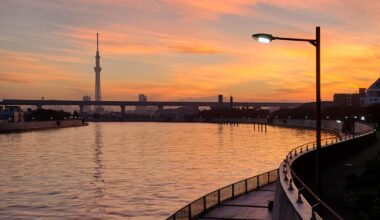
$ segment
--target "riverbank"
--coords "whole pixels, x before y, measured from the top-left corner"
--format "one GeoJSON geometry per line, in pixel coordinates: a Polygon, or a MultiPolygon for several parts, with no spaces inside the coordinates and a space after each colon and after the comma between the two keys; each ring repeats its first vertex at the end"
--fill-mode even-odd
{"type": "MultiPolygon", "coordinates": [[[[312,119],[274,119],[260,118],[255,119],[213,119],[208,122],[214,123],[218,123],[237,124],[241,123],[242,124],[250,124],[269,125],[280,126],[290,128],[298,128],[315,130],[316,125],[316,121],[312,119]]],[[[339,136],[344,135],[342,131],[343,129],[343,123],[339,121],[333,120],[322,120],[321,126],[324,131],[331,132],[339,136]]],[[[361,126],[360,123],[355,123],[355,128],[360,130],[361,126]]]]}
{"type": "Polygon", "coordinates": [[[1,123],[0,126],[0,134],[3,133],[12,133],[23,132],[40,130],[55,129],[71,127],[86,126],[89,124],[80,120],[61,120],[59,121],[36,121],[28,122],[6,123],[1,123]]]}

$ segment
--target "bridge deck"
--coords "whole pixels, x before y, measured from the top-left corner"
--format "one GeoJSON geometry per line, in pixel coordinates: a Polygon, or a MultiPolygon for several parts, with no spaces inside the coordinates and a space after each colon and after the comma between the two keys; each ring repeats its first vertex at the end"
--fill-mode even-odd
{"type": "Polygon", "coordinates": [[[273,201],[275,192],[276,183],[266,185],[258,190],[245,194],[234,199],[223,203],[216,208],[208,212],[202,216],[197,219],[202,220],[208,220],[212,219],[219,220],[223,220],[227,219],[234,220],[246,220],[271,219],[271,213],[268,209],[268,201],[273,201]]]}
{"type": "MultiPolygon", "coordinates": [[[[221,103],[217,102],[196,102],[174,101],[149,101],[145,102],[133,101],[93,101],[71,100],[27,100],[9,99],[0,100],[0,105],[36,105],[40,106],[47,105],[87,105],[116,106],[186,106],[209,107],[217,107],[221,105],[227,107],[230,105],[229,102],[225,102],[221,103]]],[[[287,107],[296,107],[301,105],[303,103],[279,102],[234,102],[232,106],[239,107],[244,107],[248,106],[253,107],[268,107],[272,106],[287,107]]]]}

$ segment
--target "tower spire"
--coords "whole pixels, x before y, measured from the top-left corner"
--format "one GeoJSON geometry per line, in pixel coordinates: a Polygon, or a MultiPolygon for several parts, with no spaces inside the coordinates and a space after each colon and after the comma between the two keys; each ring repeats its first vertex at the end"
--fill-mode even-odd
{"type": "MultiPolygon", "coordinates": [[[[97,37],[97,49],[95,59],[96,57],[94,70],[95,72],[95,101],[101,101],[101,82],[100,75],[102,68],[100,67],[100,63],[99,46],[99,35],[100,34],[96,33],[97,37]]],[[[99,105],[95,107],[95,111],[98,112],[102,111],[102,106],[99,105]]]]}
{"type": "Polygon", "coordinates": [[[98,50],[98,36],[99,34],[97,32],[97,52],[98,50]]]}

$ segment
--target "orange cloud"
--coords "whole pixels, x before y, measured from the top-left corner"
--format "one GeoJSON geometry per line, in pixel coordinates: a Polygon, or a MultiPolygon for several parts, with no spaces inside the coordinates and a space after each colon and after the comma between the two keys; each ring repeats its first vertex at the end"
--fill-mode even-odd
{"type": "Polygon", "coordinates": [[[21,92],[25,94],[41,94],[41,91],[45,91],[45,97],[51,96],[64,98],[68,94],[71,92],[69,88],[84,88],[81,90],[86,90],[86,88],[83,84],[84,80],[81,80],[75,72],[63,66],[56,65],[50,62],[58,58],[48,55],[45,58],[42,54],[36,55],[23,52],[15,52],[3,50],[0,50],[0,56],[4,58],[0,60],[0,83],[2,84],[1,88],[7,88],[9,92],[14,91],[12,96],[12,93],[8,94],[8,98],[13,97],[21,92]],[[45,89],[54,86],[53,90],[46,92],[45,89]]]}
{"type": "MultiPolygon", "coordinates": [[[[139,55],[144,55],[167,54],[173,52],[195,54],[216,54],[222,52],[223,50],[219,43],[203,39],[186,36],[171,35],[158,32],[141,30],[141,29],[120,25],[116,25],[111,28],[114,30],[122,30],[118,32],[103,30],[100,34],[100,50],[108,56],[139,55]],[[148,40],[140,37],[144,36],[150,40],[148,40]]],[[[56,32],[57,35],[67,37],[72,39],[87,52],[93,53],[95,46],[95,33],[99,30],[93,29],[88,29],[64,27],[63,31],[56,32]]]]}
{"type": "Polygon", "coordinates": [[[216,54],[220,52],[217,48],[209,47],[210,46],[192,45],[170,45],[169,48],[175,51],[184,53],[197,54],[216,54]]]}
{"type": "Polygon", "coordinates": [[[7,15],[10,24],[0,37],[1,44],[0,48],[0,79],[3,90],[0,94],[8,94],[8,88],[23,84],[25,88],[40,90],[32,86],[38,85],[46,93],[64,97],[80,97],[86,93],[93,94],[93,71],[95,48],[95,33],[100,32],[100,42],[103,95],[109,99],[129,99],[139,93],[147,93],[158,99],[177,99],[184,96],[209,96],[221,93],[230,93],[242,100],[314,100],[315,50],[311,45],[303,43],[276,41],[269,45],[262,45],[250,39],[253,30],[267,32],[287,37],[313,37],[315,25],[322,25],[322,90],[324,98],[330,98],[333,92],[355,91],[359,87],[367,86],[378,76],[380,52],[377,36],[380,31],[377,21],[380,17],[378,10],[380,3],[373,1],[360,2],[356,1],[307,1],[295,0],[285,1],[277,0],[271,1],[255,0],[195,1],[191,0],[175,1],[128,1],[114,0],[110,1],[92,0],[66,2],[61,4],[47,3],[42,6],[37,3],[27,3],[18,6],[31,13],[17,14],[17,19],[7,15]],[[21,31],[18,23],[25,23],[31,19],[30,25],[37,24],[37,27],[21,31]],[[38,41],[35,30],[53,33],[38,41]],[[28,44],[24,42],[26,37],[35,43],[28,44]],[[52,21],[41,21],[50,15],[52,21]],[[65,17],[55,13],[57,8],[65,17]],[[25,15],[23,22],[17,20],[25,15]],[[97,14],[97,23],[92,19],[97,14]],[[331,8],[336,9],[332,14],[331,8]]]}

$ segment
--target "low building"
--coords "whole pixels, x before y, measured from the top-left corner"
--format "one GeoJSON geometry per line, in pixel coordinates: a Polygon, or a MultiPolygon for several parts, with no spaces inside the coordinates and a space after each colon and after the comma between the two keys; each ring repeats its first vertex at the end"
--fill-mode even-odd
{"type": "Polygon", "coordinates": [[[196,107],[186,106],[184,106],[179,108],[173,109],[161,109],[157,110],[155,114],[156,118],[160,119],[169,120],[182,120],[196,116],[198,116],[199,112],[199,109],[196,107]]]}
{"type": "Polygon", "coordinates": [[[380,104],[380,78],[378,78],[367,90],[365,93],[366,94],[359,98],[361,99],[360,101],[363,106],[367,106],[373,104],[380,104]]]}
{"type": "Polygon", "coordinates": [[[335,95],[334,93],[333,100],[334,104],[339,105],[345,105],[349,106],[360,105],[360,97],[359,93],[336,93],[335,95]]]}
{"type": "Polygon", "coordinates": [[[5,108],[0,110],[0,121],[3,122],[23,122],[24,120],[24,113],[21,108],[22,107],[16,106],[5,106],[5,108]]]}

